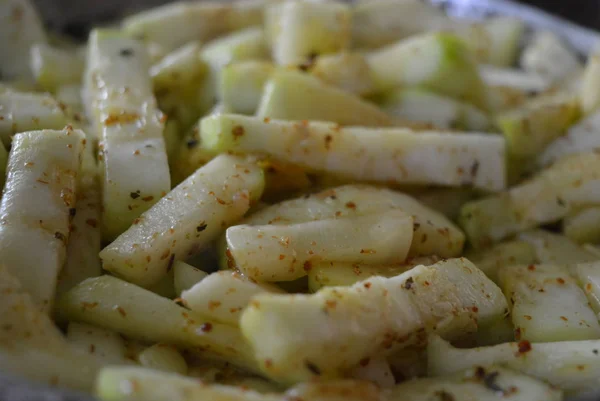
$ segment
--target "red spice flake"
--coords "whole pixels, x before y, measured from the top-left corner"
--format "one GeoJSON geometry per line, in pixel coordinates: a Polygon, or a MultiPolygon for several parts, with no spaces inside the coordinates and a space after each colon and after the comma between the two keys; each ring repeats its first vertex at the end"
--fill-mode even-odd
{"type": "Polygon", "coordinates": [[[478,308],[477,306],[473,306],[472,309],[473,312],[477,313],[479,309],[478,308]]]}
{"type": "Polygon", "coordinates": [[[567,320],[569,319],[564,316],[560,316],[560,319],[564,321],[569,321],[567,320]]]}
{"type": "Polygon", "coordinates": [[[337,211],[336,213],[335,211],[335,216],[338,217],[339,217],[343,214],[342,213],[341,211],[337,211]]]}
{"type": "Polygon", "coordinates": [[[271,119],[269,117],[265,117],[263,120],[264,123],[269,123],[271,119]]]}
{"type": "Polygon", "coordinates": [[[327,300],[325,303],[328,308],[333,309],[337,306],[337,302],[333,300],[327,300]]]}
{"type": "Polygon", "coordinates": [[[160,260],[164,260],[168,258],[169,257],[171,252],[170,249],[168,249],[164,251],[160,258],[160,260]]]}
{"type": "Polygon", "coordinates": [[[326,135],[324,139],[325,143],[325,147],[328,151],[330,148],[331,142],[333,141],[333,137],[330,135],[326,135]]]}
{"type": "Polygon", "coordinates": [[[135,150],[133,154],[137,156],[138,155],[140,155],[140,151],[139,150],[135,150]]]}
{"type": "Polygon", "coordinates": [[[375,254],[376,252],[375,250],[369,249],[361,249],[360,253],[363,254],[375,254]]]}
{"type": "Polygon", "coordinates": [[[273,365],[273,363],[271,359],[266,359],[265,362],[265,367],[267,368],[271,368],[273,365]]]}
{"type": "Polygon", "coordinates": [[[585,370],[585,366],[583,365],[577,365],[577,370],[581,371],[585,370]]]}
{"type": "Polygon", "coordinates": [[[174,301],[177,305],[184,307],[187,307],[187,303],[184,299],[180,298],[175,298],[174,301]]]}
{"type": "Polygon", "coordinates": [[[347,202],[345,205],[347,208],[355,210],[356,208],[356,204],[354,202],[350,201],[351,202],[347,202]]]}
{"type": "Polygon", "coordinates": [[[172,254],[170,257],[169,261],[167,265],[167,273],[170,272],[173,266],[175,258],[175,254],[172,254]]]}
{"type": "Polygon", "coordinates": [[[212,331],[213,326],[212,325],[212,324],[208,322],[203,324],[202,324],[200,328],[201,331],[206,333],[212,331]]]}
{"type": "Polygon", "coordinates": [[[99,305],[98,302],[93,302],[91,303],[85,302],[82,303],[83,309],[92,309],[99,305]]]}
{"type": "Polygon", "coordinates": [[[223,200],[217,197],[216,199],[219,204],[224,205],[227,203],[223,200]]]}
{"type": "Polygon", "coordinates": [[[221,306],[222,303],[219,301],[209,301],[208,306],[209,310],[212,311],[221,306]]]}
{"type": "Polygon", "coordinates": [[[140,223],[141,221],[141,219],[140,218],[136,218],[135,220],[134,218],[133,225],[136,225],[140,223]]]}
{"type": "Polygon", "coordinates": [[[122,317],[126,317],[127,315],[126,311],[120,306],[118,306],[114,309],[116,309],[122,317]]]}
{"type": "Polygon", "coordinates": [[[587,283],[585,287],[586,291],[592,291],[592,287],[591,283],[587,283]]]}
{"type": "Polygon", "coordinates": [[[527,267],[529,271],[534,271],[536,270],[536,266],[532,264],[527,267]]]}
{"type": "Polygon", "coordinates": [[[372,285],[370,282],[367,282],[362,285],[367,289],[370,289],[372,285]]]}
{"type": "Polygon", "coordinates": [[[519,327],[515,329],[515,339],[519,340],[521,337],[521,327],[520,329],[519,327]]]}
{"type": "Polygon", "coordinates": [[[532,316],[528,315],[524,315],[524,318],[527,320],[532,320],[532,316]]]}
{"type": "Polygon", "coordinates": [[[557,278],[556,281],[560,284],[565,284],[565,280],[562,278],[557,278]]]}
{"type": "Polygon", "coordinates": [[[154,196],[145,196],[147,197],[143,197],[142,200],[148,202],[153,200],[154,198],[154,196]]]}
{"type": "Polygon", "coordinates": [[[149,255],[146,256],[146,260],[149,264],[151,261],[151,256],[149,255]]]}
{"type": "Polygon", "coordinates": [[[245,134],[245,130],[243,126],[238,125],[232,128],[232,135],[236,138],[243,136],[245,134]]]}
{"type": "Polygon", "coordinates": [[[309,272],[312,268],[312,263],[310,261],[306,261],[303,265],[303,269],[307,272],[309,272]]]}
{"type": "Polygon", "coordinates": [[[43,184],[49,184],[49,182],[44,180],[38,179],[36,181],[43,184]]]}
{"type": "Polygon", "coordinates": [[[279,256],[279,260],[281,260],[285,259],[285,255],[281,254],[279,256]]]}
{"type": "Polygon", "coordinates": [[[365,367],[369,364],[370,360],[370,358],[364,358],[359,361],[360,366],[365,367]]]}
{"type": "Polygon", "coordinates": [[[125,124],[132,123],[138,120],[139,120],[140,116],[138,114],[134,113],[121,113],[123,114],[113,115],[109,115],[104,121],[104,125],[109,126],[117,124],[125,124]]]}

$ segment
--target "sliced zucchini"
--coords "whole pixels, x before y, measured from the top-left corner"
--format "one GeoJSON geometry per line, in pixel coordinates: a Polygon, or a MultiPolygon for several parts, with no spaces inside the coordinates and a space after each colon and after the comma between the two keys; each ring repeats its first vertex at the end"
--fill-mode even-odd
{"type": "Polygon", "coordinates": [[[217,321],[235,326],[239,326],[239,319],[243,311],[251,301],[252,297],[259,294],[268,293],[278,293],[283,292],[275,286],[263,284],[258,284],[250,280],[236,271],[224,270],[209,275],[188,290],[184,291],[181,297],[188,308],[196,312],[214,319],[217,321]]]}
{"type": "Polygon", "coordinates": [[[58,319],[90,324],[118,332],[132,339],[152,343],[164,343],[178,346],[197,353],[201,352],[203,357],[227,361],[253,371],[257,371],[256,364],[238,329],[228,325],[223,325],[182,307],[170,300],[109,275],[88,279],[73,288],[59,299],[56,310],[58,319]]]}
{"type": "Polygon", "coordinates": [[[520,19],[506,16],[490,18],[480,23],[475,23],[468,25],[459,23],[454,32],[463,39],[474,55],[478,62],[504,67],[512,66],[517,60],[521,39],[525,30],[525,23],[520,19]]]}
{"type": "Polygon", "coordinates": [[[547,342],[596,339],[600,338],[600,325],[595,314],[588,304],[585,294],[579,287],[575,279],[570,276],[568,268],[557,265],[532,265],[505,266],[499,273],[499,279],[504,292],[509,300],[512,308],[511,315],[515,330],[515,336],[517,340],[526,340],[532,342],[547,342]]]}
{"type": "Polygon", "coordinates": [[[592,390],[597,390],[600,371],[600,340],[552,342],[548,343],[532,343],[525,341],[507,343],[493,346],[468,349],[461,349],[455,348],[440,338],[435,336],[429,340],[428,353],[428,374],[434,376],[442,376],[462,371],[467,368],[497,364],[545,381],[565,391],[568,395],[572,395],[592,390]]]}
{"type": "Polygon", "coordinates": [[[188,290],[208,276],[208,274],[201,270],[193,266],[181,261],[176,261],[173,266],[174,276],[174,286],[175,292],[177,296],[181,296],[182,292],[188,290]]]}
{"type": "Polygon", "coordinates": [[[562,224],[564,235],[571,240],[579,244],[594,243],[600,243],[600,207],[590,207],[575,212],[565,217],[562,224]]]}
{"type": "Polygon", "coordinates": [[[535,249],[532,245],[527,242],[520,240],[515,240],[497,244],[487,249],[471,251],[466,253],[465,256],[489,277],[493,281],[498,283],[498,273],[507,266],[516,265],[527,265],[539,262],[535,249]]]}
{"type": "Polygon", "coordinates": [[[132,362],[126,360],[126,348],[125,341],[118,333],[87,324],[75,323],[69,323],[66,335],[68,341],[71,347],[82,353],[92,355],[99,359],[106,364],[128,364],[132,362]]]}
{"type": "Polygon", "coordinates": [[[313,2],[289,1],[271,6],[269,11],[270,15],[268,31],[272,48],[272,55],[274,62],[280,65],[300,65],[321,54],[335,53],[349,48],[351,37],[351,13],[350,6],[337,2],[313,2]]]}
{"type": "Polygon", "coordinates": [[[163,344],[156,344],[147,348],[138,355],[138,360],[141,365],[150,369],[158,370],[166,372],[170,372],[184,375],[188,372],[188,367],[186,361],[176,348],[172,346],[163,344]]]}
{"type": "Polygon", "coordinates": [[[219,97],[229,111],[233,113],[252,115],[257,111],[262,95],[265,84],[271,76],[274,71],[273,65],[267,61],[259,61],[253,60],[233,63],[224,67],[219,76],[219,84],[218,89],[219,97]]]}
{"type": "Polygon", "coordinates": [[[266,84],[256,115],[263,118],[270,119],[299,120],[312,120],[329,121],[344,125],[369,126],[389,126],[394,124],[392,118],[373,104],[366,101],[341,89],[325,84],[317,78],[304,73],[290,70],[282,70],[274,73],[272,77],[266,84]]]}
{"type": "Polygon", "coordinates": [[[103,236],[110,241],[127,229],[137,217],[147,210],[170,190],[170,177],[163,133],[164,123],[152,92],[152,83],[149,73],[150,63],[146,48],[141,42],[128,38],[119,31],[97,29],[91,33],[88,49],[87,69],[84,86],[86,109],[93,127],[101,134],[100,157],[104,171],[103,196],[103,236]]]}
{"type": "Polygon", "coordinates": [[[560,94],[547,97],[537,97],[520,108],[500,114],[496,119],[496,123],[502,131],[507,141],[508,155],[518,161],[533,161],[540,151],[560,136],[578,119],[580,111],[577,98],[570,94],[560,94]]]}
{"type": "MultiPolygon", "coordinates": [[[[0,71],[4,80],[14,80],[33,81],[33,77],[30,68],[29,70],[30,48],[37,43],[44,43],[48,40],[41,19],[30,0],[3,0],[0,4],[0,52],[3,56],[0,60],[0,71]]],[[[50,127],[39,127],[42,128],[52,128],[50,127]]]]}
{"type": "Polygon", "coordinates": [[[76,206],[76,183],[85,142],[83,132],[69,128],[62,131],[49,130],[25,132],[15,136],[9,157],[7,180],[0,205],[0,215],[3,223],[0,227],[0,259],[22,284],[24,290],[30,293],[37,306],[46,313],[52,309],[58,274],[65,261],[67,245],[70,234],[70,221],[76,206]]]}
{"type": "Polygon", "coordinates": [[[239,219],[249,210],[251,203],[259,199],[264,187],[264,176],[260,168],[240,158],[222,154],[194,173],[158,202],[155,206],[139,217],[129,229],[100,252],[104,269],[139,285],[148,287],[157,282],[171,269],[175,260],[185,260],[201,250],[215,239],[230,225],[239,219]]]}
{"type": "Polygon", "coordinates": [[[520,61],[521,67],[527,71],[539,74],[554,82],[565,78],[572,74],[581,71],[582,67],[574,51],[567,46],[556,34],[548,31],[539,31],[535,35],[528,43],[521,55],[520,61]]]}
{"type": "Polygon", "coordinates": [[[80,83],[82,78],[85,66],[85,60],[84,53],[78,49],[63,49],[54,47],[44,43],[39,43],[31,46],[31,69],[35,78],[37,83],[45,90],[55,93],[59,87],[66,85],[80,83]]]}
{"type": "Polygon", "coordinates": [[[310,68],[310,73],[329,85],[335,86],[348,92],[361,96],[372,94],[375,90],[375,86],[371,71],[365,56],[359,53],[343,52],[335,54],[319,56],[310,68]]]}
{"type": "Polygon", "coordinates": [[[463,101],[470,103],[484,110],[488,110],[485,88],[478,71],[474,57],[464,43],[457,36],[447,33],[428,33],[406,39],[368,54],[367,58],[378,87],[382,92],[399,86],[420,86],[435,92],[463,101]]]}
{"type": "Polygon", "coordinates": [[[406,89],[390,92],[380,103],[382,109],[391,115],[400,119],[430,124],[436,128],[457,130],[488,131],[491,127],[491,121],[486,114],[470,104],[461,102],[451,98],[421,89],[406,89]]]}
{"type": "Polygon", "coordinates": [[[348,185],[335,188],[331,188],[302,198],[285,201],[260,210],[246,218],[241,224],[260,225],[274,225],[299,223],[318,220],[360,216],[381,213],[391,210],[397,209],[413,217],[414,221],[413,232],[413,240],[409,253],[410,257],[433,255],[438,255],[442,257],[456,257],[461,255],[465,239],[463,233],[447,218],[438,212],[422,204],[411,196],[388,189],[361,185],[348,185]]]}
{"type": "Polygon", "coordinates": [[[248,29],[232,33],[228,35],[214,40],[206,44],[201,52],[202,59],[206,61],[216,72],[232,62],[254,59],[266,59],[268,55],[263,30],[259,27],[248,28],[248,29]]]}
{"type": "Polygon", "coordinates": [[[567,156],[579,153],[583,153],[600,148],[600,140],[597,133],[600,128],[600,112],[590,115],[576,124],[569,128],[565,135],[553,141],[541,154],[538,158],[538,164],[545,166],[549,165],[567,156]]]}
{"type": "Polygon", "coordinates": [[[419,266],[393,278],[374,277],[350,287],[325,288],[313,295],[257,295],[242,315],[240,323],[243,334],[254,350],[259,365],[265,374],[279,381],[288,382],[302,381],[318,375],[322,377],[335,377],[344,370],[358,365],[361,360],[399,350],[425,340],[421,334],[433,329],[450,337],[460,336],[503,315],[506,308],[506,301],[499,288],[472,264],[464,259],[451,259],[429,267],[419,266]]]}
{"type": "Polygon", "coordinates": [[[402,39],[431,30],[435,30],[453,26],[452,22],[442,11],[430,4],[419,0],[384,0],[382,1],[365,1],[358,4],[352,9],[352,40],[353,46],[364,49],[375,48],[390,44],[402,39]]]}
{"type": "Polygon", "coordinates": [[[562,235],[542,230],[532,230],[518,234],[517,238],[531,245],[535,251],[536,258],[540,263],[547,264],[552,264],[571,265],[577,263],[581,263],[595,261],[599,259],[597,256],[562,235]]]}
{"type": "Polygon", "coordinates": [[[122,24],[124,31],[132,36],[163,46],[167,51],[171,51],[191,41],[198,40],[204,41],[212,39],[227,32],[261,24],[264,4],[269,1],[240,1],[228,4],[216,1],[208,2],[188,2],[180,1],[147,10],[126,18],[122,24]]]}
{"type": "Polygon", "coordinates": [[[307,275],[314,262],[329,261],[366,264],[371,265],[400,263],[406,259],[413,239],[413,217],[397,209],[380,213],[361,216],[312,221],[288,225],[267,225],[259,226],[241,225],[230,227],[226,233],[229,255],[242,273],[254,280],[270,282],[283,281],[292,281],[307,275]]]}
{"type": "Polygon", "coordinates": [[[0,93],[0,139],[6,147],[10,146],[12,138],[15,134],[22,132],[44,129],[62,129],[67,125],[68,120],[60,103],[48,94],[28,93],[17,92],[9,90],[0,93]]]}
{"type": "Polygon", "coordinates": [[[223,114],[202,119],[200,131],[202,146],[208,151],[261,152],[290,163],[294,163],[309,169],[340,175],[357,180],[409,184],[433,184],[449,186],[473,185],[478,188],[490,190],[502,190],[505,186],[504,141],[500,136],[468,133],[451,135],[434,131],[416,132],[409,129],[372,129],[361,127],[350,127],[342,128],[338,124],[319,122],[273,120],[229,114],[223,114]]]}
{"type": "Polygon", "coordinates": [[[459,221],[473,246],[481,247],[542,224],[558,221],[578,209],[599,204],[595,189],[600,183],[597,172],[600,168],[600,155],[593,153],[584,153],[565,158],[539,173],[529,180],[502,194],[470,202],[463,206],[459,221]]]}

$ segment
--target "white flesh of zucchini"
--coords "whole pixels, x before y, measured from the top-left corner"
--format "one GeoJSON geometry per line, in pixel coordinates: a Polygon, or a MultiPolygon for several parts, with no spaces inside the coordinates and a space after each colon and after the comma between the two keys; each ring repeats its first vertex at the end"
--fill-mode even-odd
{"type": "Polygon", "coordinates": [[[44,129],[63,129],[67,124],[68,120],[60,104],[53,98],[47,94],[29,93],[23,93],[10,91],[6,91],[0,94],[0,138],[6,147],[10,146],[13,135],[21,132],[44,129]]]}
{"type": "Polygon", "coordinates": [[[349,5],[337,2],[325,3],[290,1],[275,5],[269,11],[274,18],[268,24],[272,24],[269,29],[273,60],[280,65],[300,65],[316,55],[338,52],[349,48],[351,37],[351,13],[349,5]]]}
{"type": "Polygon", "coordinates": [[[307,275],[313,263],[320,261],[331,261],[367,264],[371,265],[403,262],[407,257],[413,238],[413,217],[398,209],[380,213],[347,218],[330,219],[287,225],[270,225],[258,226],[240,225],[229,228],[226,233],[228,249],[237,267],[247,276],[258,281],[291,281],[307,275]]]}
{"type": "Polygon", "coordinates": [[[193,266],[181,261],[175,261],[173,266],[174,276],[174,288],[176,296],[181,296],[182,292],[188,290],[208,276],[208,274],[201,270],[193,266]]]}
{"type": "Polygon", "coordinates": [[[155,343],[171,344],[188,349],[193,352],[201,352],[202,356],[208,358],[224,359],[238,366],[257,372],[256,364],[238,329],[229,325],[223,325],[182,307],[168,299],[111,276],[106,275],[100,277],[87,279],[62,296],[58,301],[56,310],[59,319],[91,324],[121,333],[132,339],[155,343]]]}
{"type": "Polygon", "coordinates": [[[171,372],[186,375],[188,368],[186,361],[176,348],[172,346],[163,344],[155,344],[141,352],[138,356],[138,360],[141,365],[150,369],[158,370],[166,372],[171,372]]]}
{"type": "Polygon", "coordinates": [[[506,308],[506,301],[499,288],[471,263],[463,259],[452,259],[429,267],[419,266],[393,278],[375,277],[348,287],[336,287],[326,288],[313,295],[257,295],[242,315],[240,323],[244,335],[253,348],[259,365],[269,377],[288,382],[302,381],[318,374],[327,377],[339,375],[341,371],[356,366],[362,359],[392,352],[424,340],[422,335],[428,330],[436,330],[450,336],[463,335],[479,325],[503,315],[506,308]]]}
{"type": "Polygon", "coordinates": [[[127,364],[132,362],[126,360],[126,348],[125,341],[118,333],[91,325],[78,323],[69,323],[67,330],[66,337],[71,347],[83,353],[89,354],[94,356],[107,364],[127,364]]]}
{"type": "Polygon", "coordinates": [[[393,209],[397,209],[413,217],[414,221],[413,231],[413,239],[409,253],[410,257],[432,255],[438,255],[442,257],[456,257],[461,255],[465,239],[464,234],[446,217],[422,204],[417,200],[408,195],[391,190],[363,185],[348,185],[322,191],[306,197],[285,201],[256,212],[241,223],[253,225],[280,224],[291,224],[326,219],[361,216],[369,214],[382,213],[393,209]]]}
{"type": "Polygon", "coordinates": [[[0,60],[0,69],[3,79],[8,80],[19,80],[32,81],[33,78],[29,68],[30,51],[30,47],[36,43],[45,43],[47,39],[41,19],[32,4],[29,0],[3,0],[0,4],[0,52],[3,56],[0,60]]]}
{"type": "Polygon", "coordinates": [[[253,296],[264,293],[278,293],[283,292],[276,287],[263,284],[258,284],[248,279],[237,272],[229,270],[225,270],[211,274],[188,290],[183,292],[181,297],[188,308],[196,312],[212,318],[220,322],[237,326],[242,312],[250,302],[253,296]]]}
{"type": "Polygon", "coordinates": [[[415,132],[409,129],[372,129],[361,127],[342,128],[336,124],[317,122],[298,122],[278,120],[263,120],[262,118],[223,114],[203,119],[201,125],[202,146],[211,151],[263,152],[287,162],[293,163],[315,170],[338,174],[354,179],[389,183],[393,182],[407,184],[434,184],[450,186],[472,185],[478,188],[496,191],[505,188],[504,142],[501,137],[494,135],[482,135],[461,133],[451,134],[436,132],[415,132]]]}
{"type": "Polygon", "coordinates": [[[588,304],[585,294],[579,287],[575,279],[571,277],[567,268],[562,266],[545,264],[546,265],[516,265],[504,267],[499,273],[500,282],[505,294],[510,301],[512,309],[511,314],[516,333],[516,340],[526,340],[532,342],[546,342],[576,340],[587,340],[600,338],[600,325],[596,316],[588,304]]]}
{"type": "Polygon", "coordinates": [[[100,252],[100,256],[103,262],[103,268],[136,284],[147,287],[159,281],[173,266],[174,260],[185,260],[204,248],[230,225],[234,223],[248,211],[252,202],[260,198],[264,185],[263,173],[260,168],[237,157],[221,155],[198,170],[163,198],[147,212],[134,221],[133,226],[100,252]]]}
{"type": "Polygon", "coordinates": [[[34,131],[22,133],[15,136],[9,158],[8,177],[0,206],[0,219],[3,223],[0,227],[0,259],[21,282],[25,291],[29,292],[40,309],[47,312],[51,310],[59,272],[65,261],[67,244],[70,232],[71,211],[76,205],[76,183],[80,168],[82,154],[85,144],[84,133],[69,127],[63,131],[34,131]]]}
{"type": "Polygon", "coordinates": [[[164,124],[152,93],[152,85],[149,73],[150,63],[146,49],[141,42],[128,38],[118,31],[94,30],[90,36],[85,84],[85,92],[87,112],[94,128],[101,133],[101,159],[104,170],[103,201],[103,233],[106,239],[113,239],[126,230],[138,216],[148,209],[170,190],[170,177],[163,133],[164,124]]]}

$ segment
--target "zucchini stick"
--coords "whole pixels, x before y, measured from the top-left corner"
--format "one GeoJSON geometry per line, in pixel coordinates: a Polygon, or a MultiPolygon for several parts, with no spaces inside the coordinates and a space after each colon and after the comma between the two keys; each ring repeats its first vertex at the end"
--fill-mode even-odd
{"type": "Polygon", "coordinates": [[[326,219],[361,216],[369,214],[383,213],[392,209],[398,209],[413,217],[414,221],[412,242],[409,256],[439,255],[441,257],[456,257],[461,254],[465,240],[464,235],[449,219],[434,210],[427,207],[408,195],[387,189],[361,185],[349,185],[325,190],[302,198],[285,201],[256,212],[241,223],[253,225],[280,224],[291,224],[326,219]]]}
{"type": "Polygon", "coordinates": [[[262,293],[281,293],[278,287],[265,284],[258,284],[248,279],[237,272],[226,270],[211,274],[205,278],[188,290],[183,292],[181,296],[186,306],[193,311],[212,318],[220,322],[233,325],[238,327],[241,314],[248,304],[253,296],[262,293]]]}
{"type": "MultiPolygon", "coordinates": [[[[2,74],[2,78],[8,80],[13,80],[34,81],[29,67],[30,53],[30,48],[36,43],[45,43],[47,39],[41,18],[36,11],[31,1],[27,0],[5,0],[0,3],[0,50],[2,57],[0,60],[0,70],[2,74]]],[[[39,127],[42,128],[54,128],[52,127],[39,127]]]]}
{"type": "Polygon", "coordinates": [[[163,46],[167,51],[171,51],[193,40],[207,41],[228,32],[256,25],[261,25],[265,1],[254,1],[239,1],[228,5],[218,1],[194,2],[177,2],[141,12],[125,19],[123,23],[123,29],[130,35],[163,46]]]}
{"type": "Polygon", "coordinates": [[[9,148],[13,136],[18,133],[28,131],[46,129],[61,129],[65,127],[68,121],[62,106],[53,98],[47,94],[29,93],[23,93],[11,91],[6,91],[0,94],[0,140],[9,148]]]}
{"type": "Polygon", "coordinates": [[[87,112],[93,127],[101,134],[100,155],[104,171],[103,196],[103,236],[111,241],[127,229],[138,216],[148,209],[170,190],[170,177],[163,133],[164,124],[152,93],[152,85],[149,73],[150,61],[145,46],[117,31],[95,30],[90,36],[85,84],[85,93],[87,112]]]}
{"type": "Polygon", "coordinates": [[[499,195],[469,202],[463,206],[459,220],[471,243],[477,247],[488,245],[514,234],[542,224],[558,221],[579,208],[600,204],[600,198],[596,188],[600,183],[597,172],[600,168],[600,155],[593,153],[583,153],[565,158],[539,173],[531,179],[499,195]]]}
{"type": "Polygon", "coordinates": [[[208,274],[201,270],[184,262],[180,261],[175,261],[173,266],[174,276],[174,288],[176,296],[181,296],[182,292],[188,290],[208,276],[208,274]]]}
{"type": "Polygon", "coordinates": [[[268,32],[271,36],[270,40],[272,44],[272,57],[277,64],[286,66],[302,64],[321,54],[336,53],[348,48],[351,40],[351,15],[350,6],[339,2],[313,2],[289,1],[271,6],[268,12],[273,17],[269,21],[269,27],[268,32]]]}
{"type": "Polygon", "coordinates": [[[571,277],[567,268],[563,266],[543,264],[545,265],[514,265],[503,268],[499,273],[499,279],[505,294],[510,300],[512,309],[511,316],[515,328],[517,340],[526,340],[532,342],[543,342],[600,339],[600,325],[596,316],[588,304],[585,294],[579,287],[575,279],[571,277]]]}
{"type": "Polygon", "coordinates": [[[375,83],[365,56],[359,53],[342,52],[336,54],[319,56],[316,60],[314,64],[310,69],[310,73],[330,85],[335,86],[347,92],[362,96],[372,94],[375,90],[375,83]]]}
{"type": "Polygon", "coordinates": [[[434,184],[450,186],[470,185],[487,190],[502,190],[505,186],[504,141],[497,135],[451,134],[436,132],[415,132],[408,129],[372,129],[361,127],[342,128],[335,124],[319,122],[298,122],[247,117],[239,115],[222,114],[202,119],[201,126],[202,145],[205,149],[217,152],[229,151],[240,152],[263,152],[287,162],[294,163],[310,169],[342,175],[355,179],[388,183],[392,182],[406,184],[434,184]]]}
{"type": "Polygon", "coordinates": [[[81,174],[80,172],[76,194],[77,202],[74,216],[71,222],[69,242],[67,246],[67,252],[66,261],[58,277],[57,294],[60,295],[85,279],[102,275],[101,261],[98,255],[101,249],[101,194],[99,178],[99,170],[97,166],[93,149],[91,147],[84,149],[81,174]]]}
{"type": "Polygon", "coordinates": [[[25,291],[29,292],[40,309],[47,312],[51,310],[59,272],[65,262],[67,245],[70,233],[70,221],[76,206],[76,183],[85,142],[83,132],[69,128],[62,131],[34,131],[22,133],[15,136],[9,158],[8,177],[0,206],[0,213],[3,223],[0,227],[0,259],[20,281],[25,291]]]}
{"type": "Polygon", "coordinates": [[[260,168],[237,157],[222,155],[210,162],[180,184],[154,206],[135,221],[132,227],[101,251],[100,256],[103,262],[103,268],[136,284],[147,287],[159,281],[173,266],[174,260],[185,260],[211,243],[226,228],[244,215],[248,210],[253,202],[260,198],[264,185],[264,176],[260,168]]]}
{"type": "Polygon", "coordinates": [[[260,281],[291,281],[307,275],[315,261],[329,261],[370,264],[400,263],[406,259],[413,239],[413,217],[399,210],[391,210],[383,213],[346,218],[329,219],[288,225],[276,225],[254,226],[242,225],[231,227],[226,232],[228,249],[239,270],[250,278],[260,281]]]}
{"type": "Polygon", "coordinates": [[[474,58],[469,50],[459,38],[449,33],[428,33],[403,40],[373,52],[367,56],[379,89],[383,91],[400,86],[418,86],[470,103],[486,111],[488,108],[485,91],[485,87],[481,78],[474,58]]]}
{"type": "Polygon", "coordinates": [[[138,355],[138,360],[142,366],[152,369],[181,374],[187,374],[188,368],[186,361],[176,348],[172,346],[163,344],[156,344],[147,348],[138,355]]]}
{"type": "Polygon", "coordinates": [[[343,125],[368,126],[390,126],[394,124],[393,119],[384,112],[374,105],[356,96],[336,87],[326,84],[317,78],[301,72],[288,70],[275,71],[270,80],[266,83],[256,115],[267,119],[331,121],[343,125]]]}
{"type": "Polygon", "coordinates": [[[38,84],[44,89],[55,94],[59,87],[67,85],[80,83],[82,78],[85,66],[85,62],[84,53],[78,49],[63,49],[54,47],[44,43],[33,45],[31,51],[31,68],[38,84]]]}
{"type": "Polygon", "coordinates": [[[600,207],[591,207],[589,208],[585,208],[565,217],[562,224],[564,235],[571,240],[579,244],[592,243],[600,243],[600,207]]]}
{"type": "Polygon", "coordinates": [[[467,368],[493,364],[500,364],[516,371],[545,381],[561,389],[571,395],[597,389],[600,372],[600,359],[598,355],[600,347],[600,340],[572,341],[541,343],[531,343],[527,341],[514,342],[470,349],[457,349],[436,335],[429,340],[428,353],[428,374],[434,376],[441,376],[461,371],[467,368]]]}
{"type": "Polygon", "coordinates": [[[313,376],[330,377],[339,375],[343,369],[351,369],[364,359],[393,352],[422,341],[427,330],[435,330],[449,336],[461,335],[504,314],[506,307],[506,301],[499,288],[466,259],[451,259],[429,267],[419,266],[393,278],[374,277],[350,287],[325,288],[313,295],[260,295],[255,297],[241,316],[241,330],[253,348],[259,365],[268,376],[279,381],[292,382],[303,381],[313,376]]]}
{"type": "Polygon", "coordinates": [[[111,276],[106,275],[100,277],[87,279],[62,296],[57,303],[57,315],[59,319],[85,323],[115,331],[134,339],[154,343],[172,344],[199,353],[204,357],[222,359],[253,371],[257,370],[254,360],[238,329],[232,326],[220,324],[179,306],[173,301],[111,276]]]}
{"type": "Polygon", "coordinates": [[[129,364],[133,361],[126,360],[127,351],[125,341],[118,333],[91,325],[78,323],[69,323],[66,334],[67,340],[72,348],[83,353],[93,355],[106,364],[129,364]]]}

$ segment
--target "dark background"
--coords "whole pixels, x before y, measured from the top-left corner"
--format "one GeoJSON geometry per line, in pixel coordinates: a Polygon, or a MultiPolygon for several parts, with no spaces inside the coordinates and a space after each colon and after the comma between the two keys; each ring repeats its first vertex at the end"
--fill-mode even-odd
{"type": "Polygon", "coordinates": [[[600,0],[521,0],[520,2],[541,8],[547,11],[562,17],[573,21],[590,28],[594,28],[600,31],[600,0]]]}

